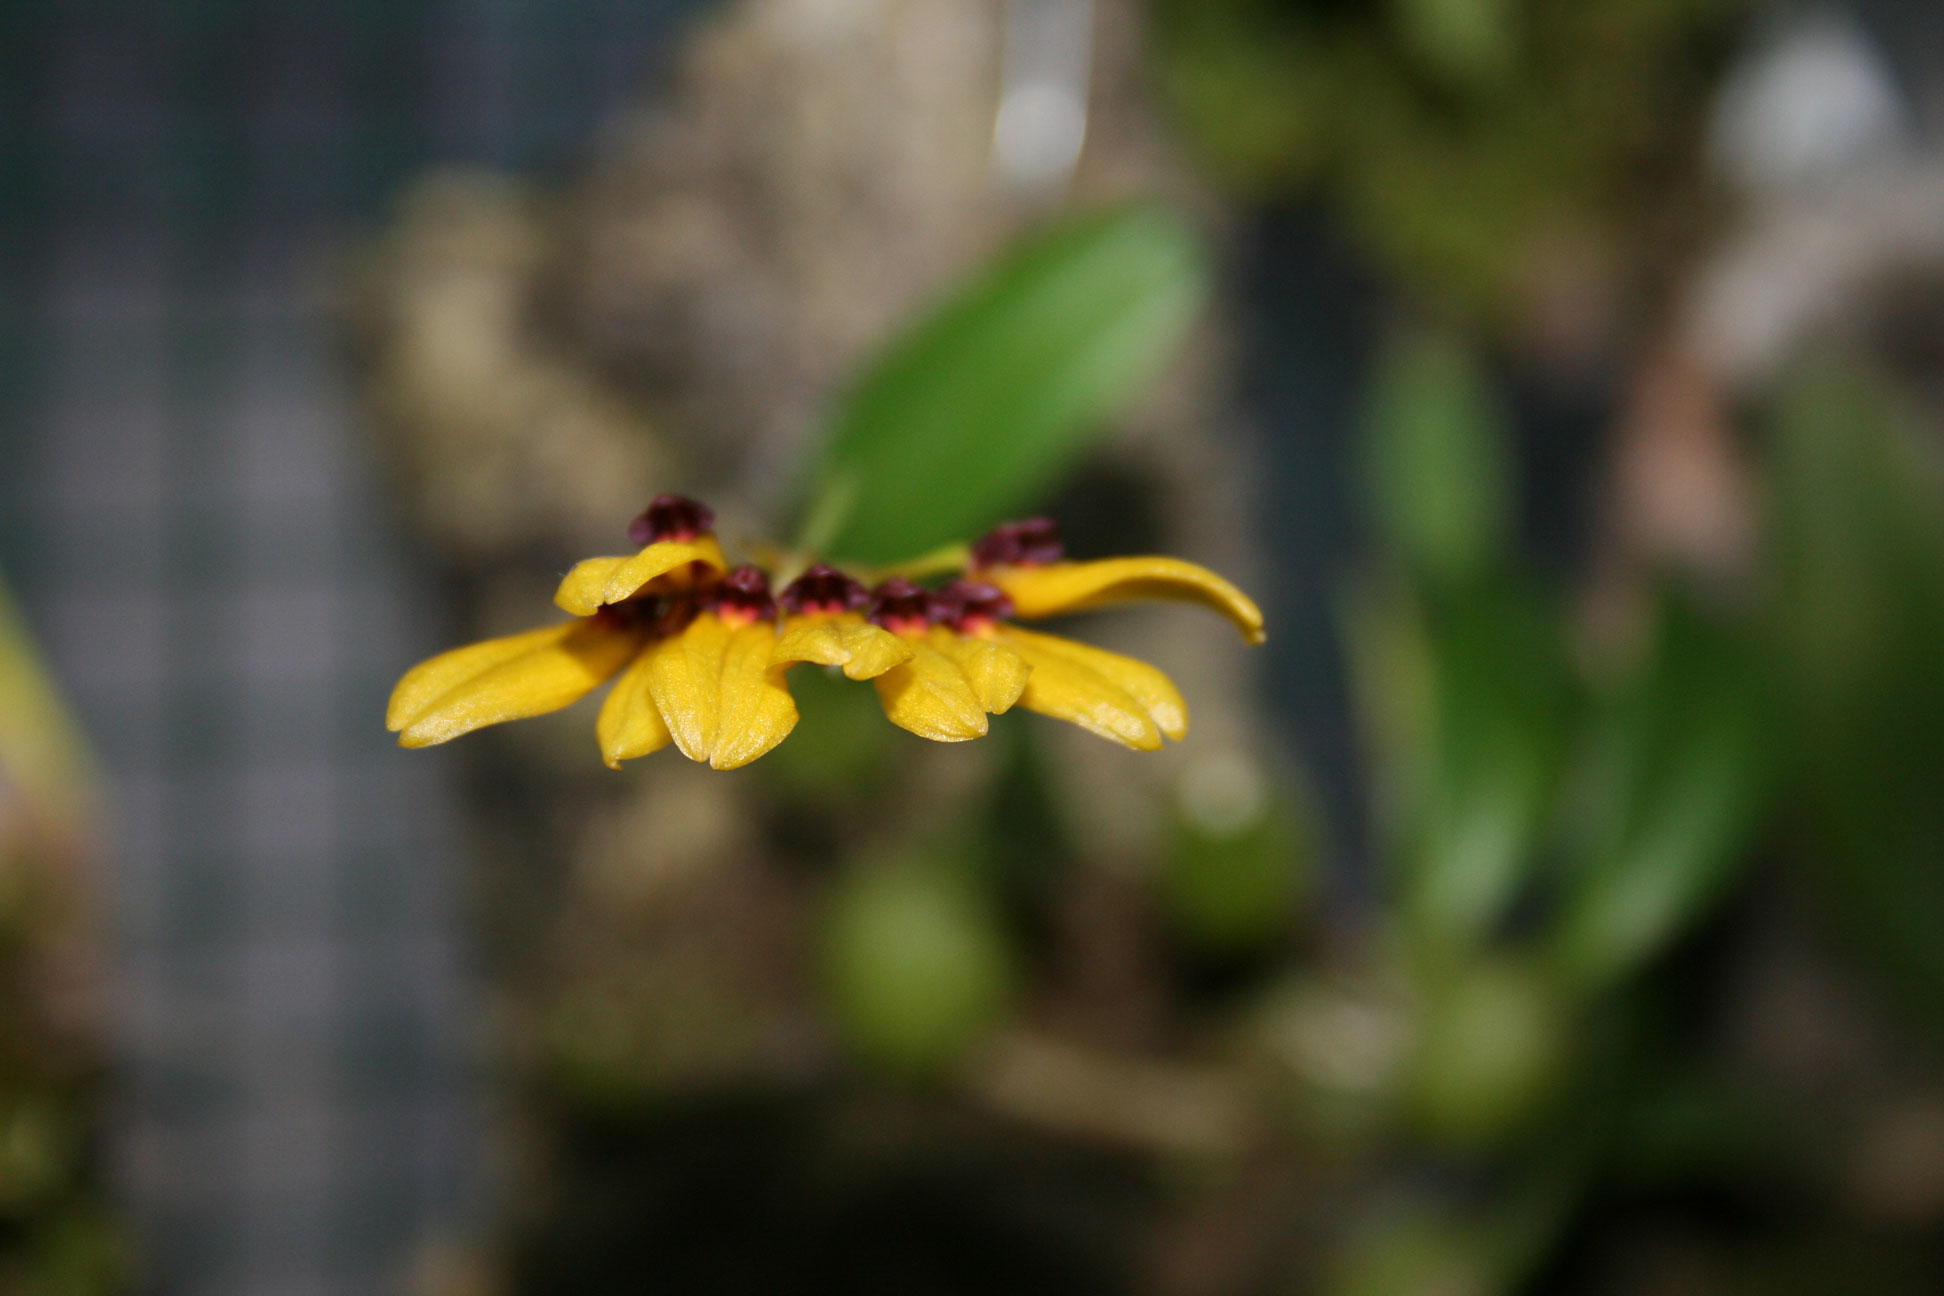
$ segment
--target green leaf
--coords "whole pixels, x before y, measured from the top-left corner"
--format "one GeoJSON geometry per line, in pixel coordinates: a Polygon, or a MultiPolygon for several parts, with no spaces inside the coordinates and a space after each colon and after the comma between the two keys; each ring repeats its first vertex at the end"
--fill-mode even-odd
{"type": "Polygon", "coordinates": [[[1512,473],[1505,420],[1485,376],[1469,353],[1453,341],[1428,334],[1403,337],[1387,347],[1373,375],[1365,418],[1366,466],[1370,505],[1382,544],[1412,571],[1447,585],[1466,582],[1486,574],[1501,559],[1511,515],[1512,473]]]}
{"type": "Polygon", "coordinates": [[[1911,1004],[1944,1030],[1944,868],[1939,868],[1939,843],[1944,841],[1944,536],[1944,468],[1933,444],[1920,437],[1894,391],[1867,370],[1826,362],[1802,366],[1778,399],[1772,420],[1776,458],[1772,511],[1778,592],[1774,639],[1792,733],[1784,748],[1793,759],[1795,783],[1789,803],[1807,821],[1810,869],[1847,933],[1911,1004]]]}
{"type": "Polygon", "coordinates": [[[1403,808],[1402,910],[1419,953],[1436,961],[1485,939],[1506,914],[1537,862],[1538,846],[1556,791],[1566,728],[1575,708],[1557,613],[1541,600],[1513,590],[1479,590],[1433,615],[1429,640],[1433,722],[1418,781],[1416,803],[1403,808]]]}
{"type": "Polygon", "coordinates": [[[1553,941],[1557,963],[1574,983],[1589,989],[1611,983],[1658,953],[1724,892],[1744,856],[1763,796],[1769,743],[1760,684],[1748,643],[1671,592],[1661,609],[1653,651],[1641,669],[1606,698],[1595,716],[1595,760],[1587,803],[1591,818],[1586,865],[1569,883],[1553,941]]]}
{"type": "Polygon", "coordinates": [[[842,558],[874,563],[892,561],[975,535],[1033,500],[1173,352],[1209,294],[1210,274],[1201,245],[1182,223],[1158,209],[1141,205],[1065,223],[1019,247],[886,350],[839,405],[804,505],[826,533],[818,547],[842,558]]]}

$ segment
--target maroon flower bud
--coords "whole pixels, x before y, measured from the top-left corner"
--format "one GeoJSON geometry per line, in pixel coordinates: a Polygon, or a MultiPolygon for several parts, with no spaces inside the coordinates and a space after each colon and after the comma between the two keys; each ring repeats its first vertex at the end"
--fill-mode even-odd
{"type": "Polygon", "coordinates": [[[976,633],[1012,615],[1015,608],[1011,598],[997,587],[983,582],[955,580],[935,593],[934,601],[950,609],[948,622],[956,631],[976,633]]]}
{"type": "Polygon", "coordinates": [[[1028,566],[1049,564],[1063,560],[1065,554],[1056,523],[1051,518],[1035,518],[1001,524],[972,546],[972,565],[974,569],[996,566],[1028,566]]]}
{"type": "Polygon", "coordinates": [[[628,530],[629,541],[639,546],[662,541],[688,542],[712,529],[714,522],[713,511],[699,502],[681,495],[663,494],[654,498],[644,512],[630,523],[628,530]]]}
{"type": "Polygon", "coordinates": [[[730,571],[712,591],[714,610],[723,620],[739,624],[748,624],[775,616],[776,603],[770,592],[768,574],[756,566],[744,564],[730,571]]]}
{"type": "Polygon", "coordinates": [[[777,599],[787,611],[797,614],[826,613],[863,610],[871,601],[871,594],[863,584],[839,570],[824,564],[815,564],[784,588],[777,599]]]}
{"type": "Polygon", "coordinates": [[[921,634],[931,622],[932,594],[923,587],[905,577],[892,577],[879,584],[872,593],[867,616],[870,621],[896,633],[908,635],[921,634]]]}

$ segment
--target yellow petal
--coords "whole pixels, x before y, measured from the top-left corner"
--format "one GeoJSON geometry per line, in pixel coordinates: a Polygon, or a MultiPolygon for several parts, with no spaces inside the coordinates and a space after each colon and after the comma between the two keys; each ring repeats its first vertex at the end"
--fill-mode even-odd
{"type": "Polygon", "coordinates": [[[934,741],[957,742],[984,736],[988,728],[986,709],[957,663],[926,642],[911,642],[912,658],[873,680],[886,715],[894,724],[934,741]]]}
{"type": "Polygon", "coordinates": [[[731,632],[714,612],[705,612],[697,616],[682,633],[656,642],[646,650],[649,692],[679,749],[691,760],[708,762],[717,740],[721,671],[731,632]]]}
{"type": "Polygon", "coordinates": [[[1017,651],[1006,645],[983,637],[961,635],[943,627],[934,627],[928,636],[928,642],[958,665],[984,710],[993,714],[1003,713],[1013,706],[1027,683],[1030,667],[1017,651]]]}
{"type": "Polygon", "coordinates": [[[479,642],[444,652],[416,665],[399,681],[389,700],[386,721],[388,729],[395,732],[406,727],[441,696],[460,683],[541,646],[556,643],[572,630],[576,623],[569,621],[513,635],[479,642]]]}
{"type": "Polygon", "coordinates": [[[616,628],[602,620],[590,619],[567,623],[564,634],[553,628],[520,653],[497,661],[457,681],[414,715],[398,739],[403,746],[420,747],[443,742],[485,725],[542,714],[565,707],[585,695],[618,671],[641,641],[638,630],[616,628]]]}
{"type": "Polygon", "coordinates": [[[792,731],[798,720],[798,710],[783,680],[784,667],[771,664],[777,636],[773,625],[765,620],[731,630],[721,668],[717,737],[709,759],[713,769],[736,769],[751,762],[775,747],[792,731]]]}
{"type": "Polygon", "coordinates": [[[1023,652],[1037,652],[1056,656],[1093,670],[1136,700],[1147,712],[1159,730],[1169,738],[1180,742],[1188,730],[1188,714],[1184,699],[1165,673],[1142,661],[1070,639],[1004,626],[997,631],[1002,642],[1010,643],[1023,652]]]}
{"type": "Polygon", "coordinates": [[[1261,610],[1245,593],[1210,570],[1184,560],[1159,556],[1137,556],[1090,562],[1065,562],[1033,567],[997,567],[976,572],[976,577],[998,586],[1013,600],[1018,616],[1034,619],[1137,599],[1160,598],[1200,603],[1228,617],[1250,643],[1262,643],[1266,637],[1261,610]]]}
{"type": "Polygon", "coordinates": [[[647,755],[670,744],[671,735],[649,692],[649,652],[641,652],[621,675],[605,700],[596,722],[596,735],[605,763],[611,768],[619,768],[622,761],[647,755]]]}
{"type": "Polygon", "coordinates": [[[556,605],[578,616],[590,615],[602,605],[627,600],[656,580],[693,563],[700,563],[720,574],[728,569],[717,540],[708,534],[688,542],[662,541],[650,544],[631,557],[599,557],[582,560],[564,578],[555,595],[556,605]]]}
{"type": "Polygon", "coordinates": [[[1014,640],[1014,645],[1032,668],[1019,702],[1027,709],[1074,723],[1090,732],[1139,750],[1155,750],[1163,746],[1161,734],[1142,703],[1107,677],[1068,656],[1047,650],[1036,644],[1014,640]]]}
{"type": "Polygon", "coordinates": [[[786,665],[802,662],[841,667],[848,678],[859,680],[874,678],[911,658],[913,652],[904,639],[851,613],[799,615],[788,618],[773,655],[773,664],[786,665]]]}

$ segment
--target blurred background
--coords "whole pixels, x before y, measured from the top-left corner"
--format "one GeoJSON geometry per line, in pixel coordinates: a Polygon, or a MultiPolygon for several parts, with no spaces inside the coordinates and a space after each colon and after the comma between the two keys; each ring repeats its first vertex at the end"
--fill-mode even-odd
{"type": "Polygon", "coordinates": [[[1935,1293],[1944,1280],[1944,12],[1921,0],[500,0],[478,4],[16,1],[0,6],[0,1294],[165,1293],[1047,1292],[1488,1296],[1499,1293],[1935,1293]],[[670,754],[605,771],[583,708],[421,752],[397,751],[379,721],[396,677],[442,647],[547,621],[554,582],[665,490],[707,499],[733,539],[823,535],[833,557],[883,562],[1035,512],[1058,515],[1075,556],[1171,552],[1222,570],[1263,600],[1271,641],[1249,652],[1214,619],[1156,608],[1092,616],[1074,632],[1163,666],[1194,709],[1188,741],[1147,756],[1020,713],[977,744],[934,746],[885,724],[871,692],[798,669],[799,730],[758,765],[720,775],[670,754]]]}

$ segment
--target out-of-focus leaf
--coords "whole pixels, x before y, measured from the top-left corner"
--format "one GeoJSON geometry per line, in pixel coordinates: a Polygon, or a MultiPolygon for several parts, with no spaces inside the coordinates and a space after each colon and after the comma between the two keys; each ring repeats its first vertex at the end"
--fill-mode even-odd
{"type": "Polygon", "coordinates": [[[1434,765],[1436,722],[1436,673],[1430,635],[1421,600],[1402,582],[1370,574],[1352,586],[1341,617],[1355,713],[1367,752],[1374,814],[1379,836],[1394,845],[1404,839],[1434,765]]]}
{"type": "Polygon", "coordinates": [[[840,405],[809,491],[809,511],[823,520],[817,547],[843,558],[885,563],[971,536],[1031,501],[1174,350],[1206,299],[1211,276],[1202,247],[1183,223],[1159,209],[1141,205],[1066,223],[1020,247],[889,348],[840,405]]]}
{"type": "Polygon", "coordinates": [[[1509,526],[1512,487],[1506,429],[1484,375],[1464,349],[1451,340],[1424,335],[1399,338],[1383,355],[1373,376],[1366,421],[1367,473],[1372,512],[1382,543],[1411,570],[1445,584],[1463,583],[1483,575],[1499,560],[1509,526]]]}
{"type": "Polygon", "coordinates": [[[1318,109],[1334,88],[1336,73],[1309,17],[1294,6],[1241,5],[1200,0],[1157,0],[1153,7],[1160,77],[1188,132],[1227,180],[1249,189],[1310,176],[1331,147],[1329,118],[1318,109]]]}
{"type": "Polygon", "coordinates": [[[1416,805],[1406,808],[1400,902],[1417,953],[1434,957],[1475,944],[1501,920],[1537,861],[1538,845],[1557,785],[1567,723],[1574,707],[1557,615],[1539,601],[1512,591],[1480,591],[1443,610],[1430,635],[1434,728],[1416,805]]]}
{"type": "Polygon", "coordinates": [[[1556,964],[1577,984],[1590,989],[1610,983],[1656,954],[1721,894],[1745,852],[1747,835],[1756,818],[1768,762],[1768,742],[1754,647],[1672,593],[1662,606],[1653,650],[1638,673],[1608,696],[1594,720],[1596,759],[1588,807],[1594,819],[1586,842],[1591,855],[1571,881],[1552,940],[1556,964]]]}
{"type": "Polygon", "coordinates": [[[836,1023],[857,1053],[878,1064],[908,1074],[933,1074],[957,1062],[995,1027],[1017,980],[1012,951],[989,903],[965,875],[933,860],[859,868],[840,881],[825,911],[822,939],[826,986],[836,1023]]]}
{"type": "Polygon", "coordinates": [[[1849,933],[1917,1009],[1944,1028],[1944,869],[1939,863],[1944,839],[1944,494],[1935,444],[1922,443],[1887,385],[1864,371],[1825,362],[1804,367],[1779,397],[1772,417],[1776,463],[1772,510],[1778,591],[1775,644],[1788,691],[1785,700],[1796,794],[1790,798],[1812,829],[1807,862],[1849,933]]]}

